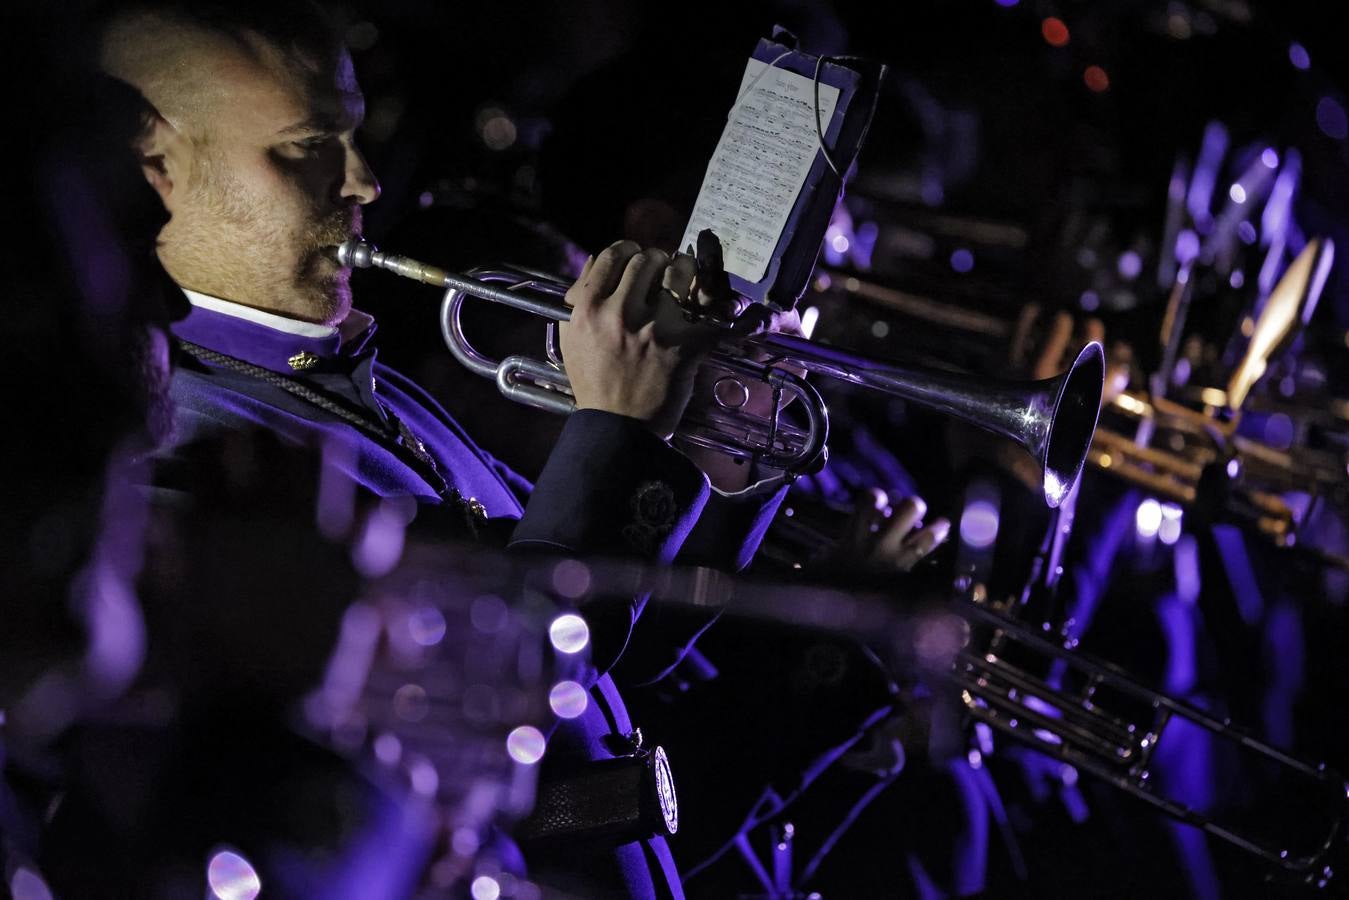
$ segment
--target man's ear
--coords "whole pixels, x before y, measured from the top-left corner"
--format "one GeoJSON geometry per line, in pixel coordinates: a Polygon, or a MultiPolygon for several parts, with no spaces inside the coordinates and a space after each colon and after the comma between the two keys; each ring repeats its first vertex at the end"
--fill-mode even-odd
{"type": "Polygon", "coordinates": [[[147,180],[159,195],[166,208],[172,213],[175,191],[185,184],[190,162],[190,142],[182,132],[162,116],[156,113],[136,143],[135,148],[142,170],[147,180]]]}

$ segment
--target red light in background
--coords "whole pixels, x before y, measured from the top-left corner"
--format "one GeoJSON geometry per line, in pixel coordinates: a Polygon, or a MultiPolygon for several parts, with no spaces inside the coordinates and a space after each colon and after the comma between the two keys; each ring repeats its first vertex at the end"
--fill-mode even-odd
{"type": "Polygon", "coordinates": [[[1070,33],[1065,23],[1057,17],[1047,17],[1042,22],[1042,34],[1047,43],[1055,47],[1062,47],[1068,44],[1070,39],[1070,33]]]}
{"type": "Polygon", "coordinates": [[[1105,70],[1099,66],[1091,65],[1086,68],[1083,78],[1086,85],[1091,91],[1098,93],[1106,91],[1110,85],[1109,77],[1105,70]]]}

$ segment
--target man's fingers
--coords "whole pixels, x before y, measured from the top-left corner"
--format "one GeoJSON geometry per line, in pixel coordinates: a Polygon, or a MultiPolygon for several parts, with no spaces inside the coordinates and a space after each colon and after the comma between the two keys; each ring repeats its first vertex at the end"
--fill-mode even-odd
{"type": "Polygon", "coordinates": [[[567,293],[567,301],[578,308],[596,305],[614,293],[629,261],[640,251],[640,247],[633,241],[620,241],[609,246],[589,263],[586,270],[567,293]]]}
{"type": "Polygon", "coordinates": [[[661,290],[668,292],[672,300],[677,299],[683,301],[688,298],[697,272],[695,259],[687,254],[679,253],[674,256],[662,275],[661,290]]]}
{"type": "Polygon", "coordinates": [[[708,272],[707,267],[703,267],[698,273],[694,285],[694,301],[704,314],[723,320],[733,320],[741,310],[740,299],[730,287],[726,274],[719,270],[712,274],[708,272]]]}
{"type": "Polygon", "coordinates": [[[715,295],[704,288],[706,274],[700,274],[699,261],[691,255],[680,253],[674,257],[662,280],[662,291],[666,292],[684,308],[696,307],[704,314],[723,320],[732,320],[740,310],[740,301],[733,292],[724,289],[715,295]]]}
{"type": "Polygon", "coordinates": [[[875,534],[891,512],[886,492],[873,486],[858,496],[858,502],[846,528],[839,546],[844,559],[859,559],[866,556],[875,541],[875,534]]]}
{"type": "Polygon", "coordinates": [[[911,535],[905,543],[901,553],[901,567],[903,571],[909,571],[919,562],[930,554],[949,537],[950,523],[947,519],[941,517],[928,526],[911,535]]]}
{"type": "Polygon", "coordinates": [[[807,337],[803,331],[799,312],[795,308],[784,312],[774,313],[768,327],[771,332],[792,336],[807,337]]]}
{"type": "Polygon", "coordinates": [[[905,539],[927,511],[926,503],[919,497],[907,497],[899,504],[891,521],[877,544],[876,552],[880,560],[895,557],[901,552],[905,539]]]}
{"type": "Polygon", "coordinates": [[[702,313],[722,321],[730,321],[735,319],[741,311],[742,305],[740,300],[733,293],[715,297],[699,291],[697,295],[697,301],[702,313]]]}
{"type": "Polygon", "coordinates": [[[721,319],[732,319],[739,310],[739,303],[731,288],[724,264],[723,248],[717,236],[709,229],[704,229],[697,236],[696,262],[697,272],[694,287],[694,302],[706,313],[721,319]]]}
{"type": "Polygon", "coordinates": [[[620,304],[624,326],[630,330],[637,330],[652,319],[651,293],[657,279],[667,266],[669,257],[662,251],[650,248],[639,252],[631,257],[613,294],[613,299],[620,304]]]}
{"type": "Polygon", "coordinates": [[[752,336],[767,328],[771,322],[772,314],[771,310],[764,304],[752,303],[742,311],[737,312],[731,320],[730,326],[727,330],[727,336],[736,339],[744,338],[752,336]]]}

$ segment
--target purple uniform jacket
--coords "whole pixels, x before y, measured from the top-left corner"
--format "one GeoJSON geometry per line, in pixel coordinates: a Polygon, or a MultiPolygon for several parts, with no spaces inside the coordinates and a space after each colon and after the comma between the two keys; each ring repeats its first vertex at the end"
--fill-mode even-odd
{"type": "MultiPolygon", "coordinates": [[[[746,563],[780,501],[782,490],[734,502],[711,491],[706,478],[691,462],[634,420],[588,409],[571,415],[536,485],[532,485],[481,450],[437,402],[405,376],[377,362],[368,340],[374,327],[355,339],[300,336],[194,305],[189,316],[172,327],[177,339],[308,384],[372,419],[376,426],[404,439],[383,439],[226,361],[182,356],[171,384],[177,419],[175,447],[224,429],[259,427],[306,446],[319,446],[354,480],[379,496],[411,495],[428,504],[442,504],[449,493],[486,515],[482,536],[505,535],[508,546],[571,553],[645,556],[665,563],[676,559],[738,567],[746,563]],[[432,485],[405,446],[416,436],[449,490],[432,485]]],[[[608,671],[624,647],[642,646],[642,628],[634,629],[644,600],[636,598],[624,620],[596,630],[591,702],[582,717],[562,724],[550,743],[549,756],[561,759],[612,757],[610,736],[627,734],[634,728],[608,671]]],[[[683,896],[666,842],[655,839],[624,845],[598,875],[600,882],[634,897],[683,896]]],[[[661,649],[640,654],[656,663],[649,675],[674,664],[697,634],[645,636],[661,649]]]]}

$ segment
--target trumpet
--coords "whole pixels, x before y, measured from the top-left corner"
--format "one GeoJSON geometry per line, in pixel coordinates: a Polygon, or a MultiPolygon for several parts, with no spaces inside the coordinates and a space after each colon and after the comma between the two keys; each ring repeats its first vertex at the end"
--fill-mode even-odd
{"type": "MultiPolygon", "coordinates": [[[[693,444],[741,458],[755,458],[767,466],[795,474],[816,470],[826,459],[829,413],[817,390],[798,371],[825,377],[917,403],[1012,439],[1034,457],[1042,470],[1045,504],[1054,509],[1069,495],[1079,478],[1098,418],[1104,381],[1104,354],[1099,342],[1088,343],[1064,373],[1041,381],[991,383],[987,379],[873,359],[790,335],[767,333],[722,342],[707,361],[719,373],[708,408],[689,411],[677,432],[693,444]],[[773,394],[772,412],[765,417],[747,412],[748,381],[766,382],[773,394]],[[794,399],[806,422],[800,426],[782,418],[785,399],[794,399]]],[[[405,257],[384,253],[362,239],[351,239],[336,250],[343,267],[375,267],[445,289],[441,310],[441,331],[453,356],[473,373],[493,380],[506,398],[555,413],[569,413],[576,407],[556,339],[556,323],[570,320],[570,307],[562,300],[568,285],[555,277],[522,269],[481,269],[461,275],[405,257]],[[549,322],[544,358],[513,355],[497,361],[476,350],[464,332],[460,312],[470,296],[544,317],[549,322]]]]}

